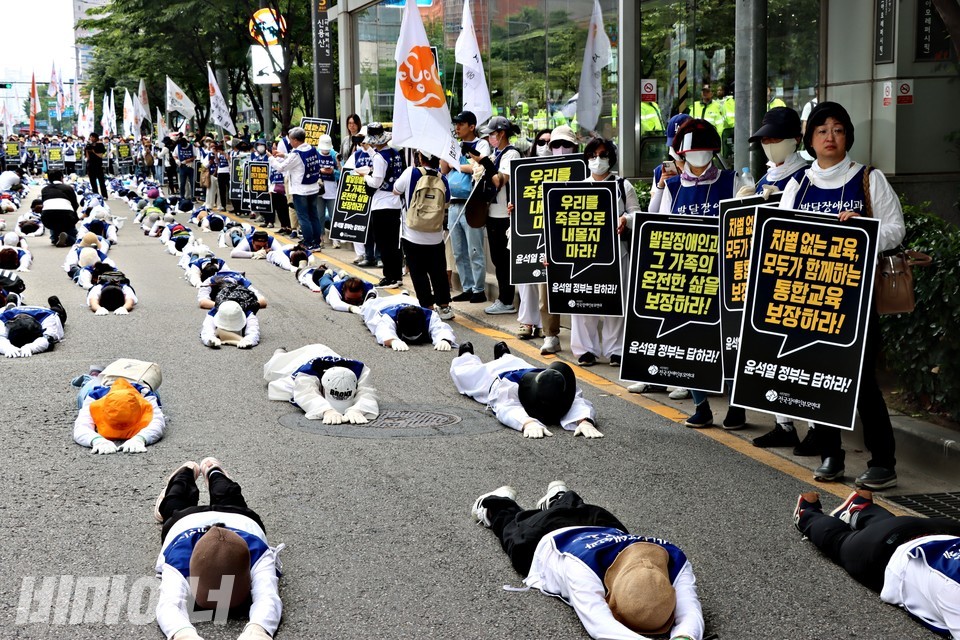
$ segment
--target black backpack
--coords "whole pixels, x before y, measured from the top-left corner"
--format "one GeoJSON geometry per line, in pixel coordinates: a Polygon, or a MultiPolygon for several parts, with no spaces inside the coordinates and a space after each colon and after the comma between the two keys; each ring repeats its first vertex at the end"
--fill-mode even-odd
{"type": "Polygon", "coordinates": [[[256,313],[259,309],[259,301],[255,293],[246,287],[239,283],[233,282],[223,282],[218,285],[214,298],[217,308],[224,302],[229,300],[237,302],[246,313],[256,313]]]}
{"type": "Polygon", "coordinates": [[[130,284],[129,280],[122,271],[116,270],[110,270],[112,271],[107,271],[101,274],[98,279],[98,284],[105,285],[114,284],[122,287],[130,284]]]}

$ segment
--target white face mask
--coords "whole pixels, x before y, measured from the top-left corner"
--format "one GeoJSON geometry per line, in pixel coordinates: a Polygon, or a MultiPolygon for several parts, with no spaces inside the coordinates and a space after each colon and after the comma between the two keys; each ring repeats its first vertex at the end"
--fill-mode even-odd
{"type": "Polygon", "coordinates": [[[785,139],[779,142],[770,144],[761,144],[764,152],[770,161],[777,165],[781,164],[796,150],[797,144],[795,139],[785,139]]]}
{"type": "Polygon", "coordinates": [[[260,153],[264,153],[266,148],[264,145],[258,145],[257,147],[257,151],[260,153]]]}
{"type": "Polygon", "coordinates": [[[604,175],[608,173],[610,169],[610,163],[608,159],[604,158],[595,157],[588,160],[588,167],[593,175],[604,175]]]}
{"type": "Polygon", "coordinates": [[[574,149],[561,146],[560,147],[552,148],[550,153],[554,156],[557,156],[569,154],[573,153],[574,149]]]}
{"type": "Polygon", "coordinates": [[[705,167],[709,165],[713,157],[713,152],[708,150],[706,151],[689,151],[683,154],[685,162],[696,168],[705,167]]]}
{"type": "Polygon", "coordinates": [[[536,147],[536,156],[543,157],[551,155],[551,151],[548,144],[544,144],[544,145],[536,147]]]}

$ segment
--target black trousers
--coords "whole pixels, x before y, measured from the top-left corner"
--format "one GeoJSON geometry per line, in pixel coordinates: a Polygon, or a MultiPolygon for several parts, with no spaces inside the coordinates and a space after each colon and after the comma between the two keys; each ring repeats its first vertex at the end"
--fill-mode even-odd
{"type": "Polygon", "coordinates": [[[100,169],[90,170],[88,167],[88,176],[92,190],[100,195],[105,199],[108,198],[108,192],[105,180],[105,176],[102,168],[100,169]]]}
{"type": "Polygon", "coordinates": [[[165,166],[165,173],[168,183],[169,196],[177,195],[178,191],[178,177],[177,166],[165,166]]]}
{"type": "MultiPolygon", "coordinates": [[[[287,202],[286,195],[271,192],[272,211],[279,220],[282,228],[290,228],[289,203],[287,202]]],[[[273,222],[272,218],[269,222],[273,222]]]]}
{"type": "Polygon", "coordinates": [[[220,205],[225,211],[229,200],[228,196],[229,194],[229,173],[217,173],[217,186],[220,205]]]}
{"type": "Polygon", "coordinates": [[[865,586],[877,592],[882,591],[885,567],[898,546],[916,537],[939,534],[960,536],[960,522],[947,518],[926,518],[907,516],[895,516],[879,505],[873,504],[856,514],[850,525],[839,519],[810,509],[805,511],[800,520],[800,528],[816,547],[833,561],[843,567],[852,577],[865,586]]]}
{"type": "Polygon", "coordinates": [[[486,508],[493,532],[497,535],[503,548],[517,572],[524,576],[529,573],[536,547],[543,536],[562,528],[573,526],[591,526],[612,527],[628,533],[627,529],[616,517],[601,507],[584,503],[581,497],[574,491],[566,491],[547,510],[523,510],[515,501],[500,497],[491,497],[484,500],[481,505],[486,508]]]}
{"type": "Polygon", "coordinates": [[[221,473],[212,474],[209,480],[210,506],[198,506],[199,498],[199,491],[191,469],[186,468],[180,470],[168,483],[165,495],[159,507],[160,514],[164,518],[161,534],[162,541],[174,524],[182,518],[190,514],[214,511],[244,515],[252,519],[266,532],[266,528],[258,514],[247,507],[240,485],[221,473]]]}
{"type": "MultiPolygon", "coordinates": [[[[895,440],[891,420],[876,375],[877,358],[881,348],[881,334],[879,326],[879,317],[875,310],[871,309],[866,332],[863,364],[861,372],[861,382],[857,406],[857,410],[863,425],[864,446],[871,452],[871,459],[867,462],[868,467],[882,467],[894,470],[896,464],[895,451],[895,440]]],[[[820,425],[816,429],[816,435],[823,459],[829,456],[842,457],[843,453],[840,430],[820,425]]]]}
{"type": "Polygon", "coordinates": [[[436,304],[443,306],[449,305],[451,300],[449,283],[447,279],[445,247],[442,242],[435,245],[420,245],[403,238],[402,246],[416,295],[422,307],[429,308],[436,304]]]}
{"type": "Polygon", "coordinates": [[[372,211],[370,219],[370,230],[373,234],[376,245],[380,252],[383,263],[383,277],[395,281],[400,281],[402,277],[403,256],[400,247],[400,209],[381,209],[372,211]]]}
{"type": "Polygon", "coordinates": [[[510,218],[488,218],[486,223],[489,249],[491,259],[495,267],[495,273],[499,290],[498,299],[505,305],[512,306],[515,294],[515,287],[510,284],[510,253],[507,247],[508,241],[507,232],[510,226],[510,218]]]}
{"type": "Polygon", "coordinates": [[[67,176],[76,172],[76,162],[64,161],[64,172],[67,176]]]}

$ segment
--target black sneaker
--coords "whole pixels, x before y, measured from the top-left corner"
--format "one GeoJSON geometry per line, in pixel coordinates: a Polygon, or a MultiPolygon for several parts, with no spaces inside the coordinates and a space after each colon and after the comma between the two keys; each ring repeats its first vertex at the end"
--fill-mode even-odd
{"type": "Polygon", "coordinates": [[[66,322],[67,314],[61,302],[57,296],[50,296],[48,299],[48,305],[50,309],[54,311],[60,316],[62,320],[62,324],[66,322]]]}
{"type": "Polygon", "coordinates": [[[461,344],[458,351],[458,356],[464,355],[465,353],[474,354],[474,348],[471,342],[467,341],[461,344]]]}
{"type": "Polygon", "coordinates": [[[473,293],[469,292],[463,292],[455,296],[450,299],[454,302],[467,302],[471,300],[473,293]]]}
{"type": "Polygon", "coordinates": [[[69,237],[66,232],[61,232],[58,237],[57,241],[55,245],[57,247],[62,248],[70,246],[69,237]]]}
{"type": "Polygon", "coordinates": [[[731,405],[728,407],[728,411],[722,423],[722,428],[726,430],[735,430],[740,429],[746,426],[746,417],[744,408],[731,405]]]}
{"type": "Polygon", "coordinates": [[[622,361],[622,357],[619,355],[611,355],[609,359],[609,365],[615,367],[619,367],[622,361]]]}
{"type": "Polygon", "coordinates": [[[487,297],[484,292],[475,292],[472,293],[469,301],[472,303],[484,303],[488,301],[487,297]]]}
{"type": "Polygon", "coordinates": [[[378,293],[375,289],[370,289],[366,294],[364,298],[364,302],[377,298],[379,294],[378,293]]]}
{"type": "Polygon", "coordinates": [[[822,505],[819,500],[819,495],[815,492],[800,494],[798,501],[793,514],[793,522],[798,531],[804,533],[800,525],[800,519],[807,510],[822,513],[822,505]]]}
{"type": "Polygon", "coordinates": [[[835,456],[829,456],[824,459],[821,464],[814,472],[814,480],[822,482],[830,482],[838,480],[843,477],[845,469],[843,454],[835,456]]]}
{"type": "Polygon", "coordinates": [[[753,445],[760,448],[786,447],[799,445],[799,439],[794,429],[788,430],[778,423],[771,431],[763,435],[753,439],[753,445]]]}
{"type": "Polygon", "coordinates": [[[896,487],[898,481],[896,472],[892,468],[878,467],[869,467],[865,472],[856,478],[855,482],[855,486],[875,491],[896,487]]]}
{"type": "Polygon", "coordinates": [[[596,355],[591,352],[586,352],[578,358],[578,363],[580,366],[587,367],[594,366],[597,361],[596,355]]]}
{"type": "Polygon", "coordinates": [[[501,341],[494,345],[494,359],[500,359],[503,355],[512,353],[505,342],[501,341]]]}
{"type": "Polygon", "coordinates": [[[402,282],[388,277],[384,277],[378,282],[377,286],[383,288],[395,288],[401,286],[402,282]]]}
{"type": "Polygon", "coordinates": [[[708,402],[706,400],[696,407],[696,410],[694,414],[685,420],[684,425],[693,428],[705,428],[713,425],[713,415],[708,402]]]}
{"type": "Polygon", "coordinates": [[[820,448],[816,436],[816,432],[814,428],[809,428],[803,440],[796,445],[793,450],[793,455],[801,457],[810,457],[820,455],[820,448]]]}

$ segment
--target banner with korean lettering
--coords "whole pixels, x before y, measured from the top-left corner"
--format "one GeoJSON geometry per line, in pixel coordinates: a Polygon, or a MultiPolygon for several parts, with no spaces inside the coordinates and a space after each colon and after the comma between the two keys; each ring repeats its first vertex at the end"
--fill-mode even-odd
{"type": "Polygon", "coordinates": [[[6,164],[9,166],[19,166],[20,162],[21,149],[18,142],[7,142],[3,144],[6,157],[6,164]]]}
{"type": "Polygon", "coordinates": [[[718,221],[717,217],[677,216],[643,213],[636,216],[633,226],[630,275],[621,372],[621,379],[702,390],[706,392],[721,392],[723,387],[722,348],[720,328],[719,272],[720,268],[718,221]]]}
{"type": "Polygon", "coordinates": [[[193,199],[197,202],[204,202],[206,195],[206,188],[201,185],[201,174],[203,171],[202,161],[198,158],[192,163],[194,177],[193,178],[193,199]]]}
{"type": "Polygon", "coordinates": [[[350,171],[342,171],[338,187],[338,192],[331,224],[330,239],[335,240],[365,243],[367,237],[370,220],[370,209],[371,197],[367,191],[364,176],[350,171]]]}
{"type": "Polygon", "coordinates": [[[332,119],[302,117],[300,125],[306,132],[305,142],[314,147],[317,146],[320,136],[325,135],[329,135],[333,124],[332,119]]]}
{"type": "Polygon", "coordinates": [[[547,256],[546,281],[548,288],[548,311],[555,314],[623,316],[623,297],[620,246],[617,231],[617,192],[615,182],[564,182],[543,184],[544,218],[547,256]]]}
{"type": "Polygon", "coordinates": [[[582,158],[573,156],[550,156],[539,158],[520,158],[512,161],[510,178],[511,200],[514,206],[513,219],[511,226],[511,255],[510,284],[529,284],[545,282],[546,277],[543,265],[545,258],[545,241],[543,231],[543,182],[556,182],[581,181],[586,178],[586,166],[582,158]]]}
{"type": "Polygon", "coordinates": [[[272,204],[270,194],[270,167],[268,162],[248,162],[246,166],[247,174],[247,189],[249,193],[249,204],[251,212],[269,212],[272,208],[272,204]]]}
{"type": "Polygon", "coordinates": [[[245,186],[245,172],[244,167],[248,157],[232,157],[230,164],[229,197],[230,200],[241,202],[241,211],[242,209],[243,194],[245,186]]]}
{"type": "Polygon", "coordinates": [[[745,298],[749,272],[750,250],[756,207],[762,205],[776,205],[782,194],[776,193],[766,199],[761,196],[721,200],[719,205],[720,215],[720,246],[723,250],[720,272],[721,330],[723,342],[723,370],[725,379],[732,379],[735,368],[745,298]]]}
{"type": "Polygon", "coordinates": [[[118,171],[122,174],[133,174],[133,157],[132,148],[129,143],[119,143],[116,148],[118,171]]]}
{"type": "Polygon", "coordinates": [[[849,430],[853,430],[867,328],[872,308],[873,279],[879,222],[874,218],[856,217],[841,223],[832,215],[758,207],[754,225],[749,280],[731,403],[769,413],[775,413],[849,430]]]}
{"type": "Polygon", "coordinates": [[[59,145],[52,145],[47,148],[46,154],[47,156],[47,166],[48,170],[62,170],[64,166],[63,148],[59,145]]]}

